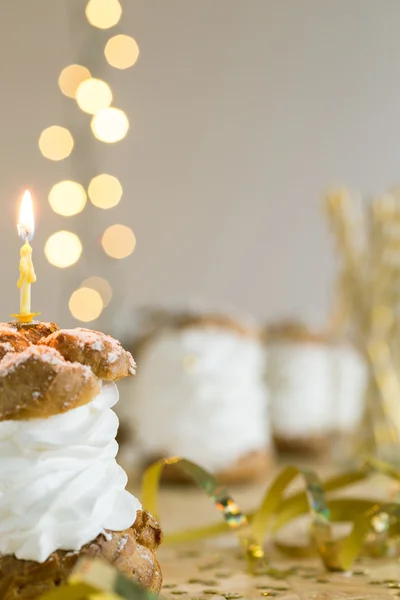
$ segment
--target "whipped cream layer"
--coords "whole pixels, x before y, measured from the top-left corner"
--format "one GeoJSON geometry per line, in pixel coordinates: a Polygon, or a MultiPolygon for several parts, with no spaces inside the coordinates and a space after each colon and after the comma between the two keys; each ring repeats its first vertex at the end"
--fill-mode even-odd
{"type": "Polygon", "coordinates": [[[178,455],[197,462],[206,468],[217,472],[233,466],[237,460],[252,452],[266,449],[271,444],[267,410],[267,392],[264,380],[265,360],[264,349],[259,341],[232,330],[215,327],[195,327],[163,332],[148,344],[139,361],[140,367],[132,385],[132,394],[123,411],[129,416],[136,431],[139,450],[145,457],[151,458],[168,455],[178,455]]]}
{"type": "Polygon", "coordinates": [[[270,346],[268,356],[268,381],[271,397],[271,417],[274,433],[278,436],[293,438],[305,438],[315,435],[324,434],[332,429],[332,417],[334,413],[334,399],[332,393],[331,364],[331,354],[328,346],[308,343],[304,344],[294,343],[277,343],[270,346]]]}
{"type": "Polygon", "coordinates": [[[351,432],[361,422],[365,406],[365,397],[368,378],[368,374],[366,362],[358,352],[353,348],[349,346],[341,346],[333,349],[334,357],[334,384],[333,386],[335,397],[334,407],[335,406],[333,421],[334,425],[338,431],[351,432]]]}
{"type": "Polygon", "coordinates": [[[99,395],[86,405],[62,414],[45,419],[34,419],[27,421],[5,421],[0,423],[0,554],[14,554],[17,558],[44,562],[54,550],[77,551],[105,530],[122,531],[132,525],[141,506],[138,500],[126,491],[127,476],[115,459],[119,447],[115,439],[118,427],[118,418],[111,408],[118,400],[118,389],[114,383],[104,383],[99,395]]]}

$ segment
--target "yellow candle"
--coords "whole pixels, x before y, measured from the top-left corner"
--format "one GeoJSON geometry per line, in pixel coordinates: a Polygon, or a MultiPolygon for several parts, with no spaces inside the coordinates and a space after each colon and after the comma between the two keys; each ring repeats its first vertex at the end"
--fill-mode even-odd
{"type": "Polygon", "coordinates": [[[33,236],[34,230],[34,222],[32,200],[31,193],[27,190],[24,194],[22,199],[19,218],[18,229],[19,234],[25,242],[20,251],[20,261],[19,266],[20,276],[18,280],[17,285],[20,290],[20,310],[19,314],[11,315],[17,318],[21,323],[28,323],[32,321],[32,318],[41,313],[31,313],[31,284],[36,281],[36,277],[32,260],[32,248],[29,242],[33,236]]]}
{"type": "Polygon", "coordinates": [[[19,268],[20,272],[20,276],[17,283],[18,288],[21,290],[20,299],[20,315],[27,315],[31,313],[31,283],[36,282],[36,277],[32,260],[32,248],[27,239],[20,251],[20,263],[19,268]]]}

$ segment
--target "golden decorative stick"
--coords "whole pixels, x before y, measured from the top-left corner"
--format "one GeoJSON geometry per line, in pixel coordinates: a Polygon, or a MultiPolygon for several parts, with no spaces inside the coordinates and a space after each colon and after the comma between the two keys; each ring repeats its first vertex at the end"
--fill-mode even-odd
{"type": "Polygon", "coordinates": [[[388,194],[373,200],[368,210],[356,218],[355,203],[347,190],[336,190],[327,196],[327,209],[343,260],[342,272],[340,276],[342,303],[344,299],[351,330],[357,344],[363,352],[370,367],[371,378],[367,400],[367,419],[364,426],[372,430],[376,450],[387,442],[400,442],[400,380],[398,374],[400,366],[400,318],[398,314],[400,295],[399,275],[400,271],[400,206],[394,195],[388,194]]]}

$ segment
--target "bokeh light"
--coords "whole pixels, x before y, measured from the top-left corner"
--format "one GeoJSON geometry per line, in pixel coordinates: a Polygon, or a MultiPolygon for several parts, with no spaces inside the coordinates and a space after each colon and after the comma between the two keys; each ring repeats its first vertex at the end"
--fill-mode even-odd
{"type": "Polygon", "coordinates": [[[109,282],[105,279],[101,277],[97,276],[92,276],[87,278],[82,282],[81,287],[84,287],[92,289],[98,292],[102,299],[104,307],[108,306],[112,300],[113,292],[112,288],[109,282]]]}
{"type": "Polygon", "coordinates": [[[116,224],[106,229],[102,238],[102,244],[105,251],[110,257],[117,259],[123,259],[130,255],[134,250],[136,243],[136,239],[132,230],[127,226],[119,224],[116,224]]]}
{"type": "Polygon", "coordinates": [[[92,26],[102,29],[107,29],[116,25],[120,20],[122,12],[122,7],[118,0],[89,0],[89,1],[86,7],[86,15],[87,19],[92,26]]]}
{"type": "Polygon", "coordinates": [[[74,140],[69,130],[60,126],[52,126],[42,131],[39,140],[39,147],[44,157],[45,157],[51,160],[58,161],[65,159],[71,154],[74,146],[74,140]]]}
{"type": "Polygon", "coordinates": [[[72,293],[69,302],[69,308],[72,315],[78,320],[84,322],[93,321],[99,317],[103,309],[103,302],[99,292],[93,289],[85,287],[82,287],[72,293]]]}
{"type": "Polygon", "coordinates": [[[80,83],[76,92],[76,101],[83,112],[94,115],[103,109],[108,108],[111,104],[113,97],[112,92],[108,84],[102,80],[94,78],[90,78],[80,83]]]}
{"type": "Polygon", "coordinates": [[[80,84],[91,77],[90,71],[85,67],[81,65],[73,64],[64,68],[61,73],[59,77],[58,83],[61,90],[64,95],[71,98],[75,98],[77,90],[80,84]]]}
{"type": "Polygon", "coordinates": [[[76,263],[80,258],[82,251],[82,245],[78,236],[72,232],[62,230],[51,235],[48,239],[45,245],[45,254],[48,261],[53,265],[60,268],[66,268],[76,263]]]}
{"type": "Polygon", "coordinates": [[[113,107],[100,110],[92,119],[91,126],[94,136],[99,140],[106,143],[115,143],[123,139],[126,135],[129,129],[129,121],[124,111],[113,107]]]}
{"type": "Polygon", "coordinates": [[[109,209],[115,206],[120,202],[123,192],[122,186],[117,177],[104,173],[96,176],[91,180],[88,189],[88,194],[91,201],[96,207],[103,209],[109,209]]]}
{"type": "Polygon", "coordinates": [[[114,67],[120,69],[127,69],[135,64],[139,56],[139,48],[137,42],[130,36],[119,34],[109,39],[105,48],[105,55],[109,64],[114,67]]]}
{"type": "Polygon", "coordinates": [[[77,182],[68,180],[64,180],[55,184],[50,191],[49,196],[49,202],[54,212],[66,217],[75,215],[79,213],[84,209],[87,199],[86,192],[82,185],[77,182]]]}

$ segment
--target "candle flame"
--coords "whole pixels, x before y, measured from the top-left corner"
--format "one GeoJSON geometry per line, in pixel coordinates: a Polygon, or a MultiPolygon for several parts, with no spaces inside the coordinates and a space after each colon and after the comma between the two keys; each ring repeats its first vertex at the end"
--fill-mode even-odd
{"type": "Polygon", "coordinates": [[[32,239],[34,232],[34,225],[33,206],[31,192],[27,189],[24,193],[22,198],[19,216],[19,221],[17,226],[19,235],[26,241],[28,241],[32,239]]]}

